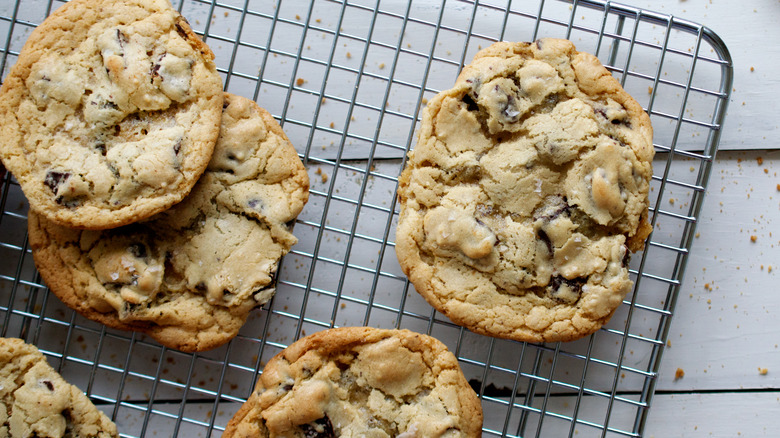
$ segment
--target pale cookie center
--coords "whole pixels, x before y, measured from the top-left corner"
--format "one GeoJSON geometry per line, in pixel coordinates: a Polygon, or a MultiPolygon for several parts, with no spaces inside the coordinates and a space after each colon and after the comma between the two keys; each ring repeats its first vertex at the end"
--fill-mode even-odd
{"type": "Polygon", "coordinates": [[[454,209],[439,207],[427,212],[424,221],[424,228],[427,236],[434,240],[435,244],[442,248],[456,250],[473,259],[483,258],[490,254],[496,242],[496,237],[488,227],[481,223],[474,217],[464,212],[454,209]]]}
{"type": "Polygon", "coordinates": [[[617,172],[613,169],[597,168],[591,175],[591,191],[594,202],[597,208],[608,211],[613,218],[618,217],[623,213],[625,206],[625,202],[620,191],[617,180],[617,172]]]}
{"type": "Polygon", "coordinates": [[[113,285],[119,289],[119,294],[123,301],[133,304],[140,304],[154,298],[161,287],[164,269],[159,261],[150,257],[145,246],[141,244],[133,244],[127,247],[106,248],[104,252],[98,250],[94,260],[93,265],[97,278],[101,283],[113,285]]]}

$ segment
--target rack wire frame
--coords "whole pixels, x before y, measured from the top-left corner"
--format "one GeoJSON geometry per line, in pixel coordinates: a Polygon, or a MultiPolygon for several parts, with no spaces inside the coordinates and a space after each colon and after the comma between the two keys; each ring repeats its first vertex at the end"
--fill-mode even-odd
{"type": "MultiPolygon", "coordinates": [[[[231,416],[249,395],[265,361],[303,335],[331,327],[353,325],[407,328],[435,336],[450,346],[482,402],[485,415],[483,434],[489,436],[643,436],[658,371],[724,121],[733,78],[731,56],[720,38],[705,26],[670,16],[606,1],[427,0],[412,2],[389,0],[280,0],[273,2],[246,0],[174,0],[174,4],[215,52],[226,90],[255,99],[275,115],[297,148],[312,177],[311,199],[294,228],[300,242],[280,265],[275,299],[254,312],[240,334],[228,344],[210,352],[189,355],[162,347],[142,335],[112,330],[79,316],[51,296],[35,270],[26,237],[26,202],[14,178],[6,174],[0,187],[0,335],[20,337],[37,345],[64,377],[81,388],[118,424],[122,436],[218,436],[231,416]],[[449,85],[477,50],[496,40],[532,40],[547,36],[573,39],[580,50],[592,51],[648,111],[656,131],[650,214],[654,230],[643,252],[635,255],[629,268],[636,285],[608,325],[590,337],[570,343],[527,344],[476,335],[447,321],[416,294],[396,263],[393,240],[398,211],[394,192],[426,100],[449,85]]],[[[0,7],[0,71],[4,78],[31,30],[62,2],[50,0],[17,0],[0,7]]]]}

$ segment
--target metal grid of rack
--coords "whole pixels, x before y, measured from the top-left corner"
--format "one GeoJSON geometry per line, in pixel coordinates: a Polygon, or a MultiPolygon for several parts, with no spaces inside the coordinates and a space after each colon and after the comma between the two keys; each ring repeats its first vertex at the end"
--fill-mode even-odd
{"type": "MultiPolygon", "coordinates": [[[[174,4],[213,49],[227,91],[257,100],[279,120],[307,166],[312,182],[310,200],[294,227],[299,243],[281,263],[275,299],[255,312],[232,343],[206,353],[186,354],[160,346],[141,335],[109,329],[80,317],[49,294],[35,270],[26,239],[26,201],[14,179],[6,174],[0,187],[0,334],[22,338],[37,345],[64,377],[81,388],[118,424],[122,436],[219,436],[228,420],[250,393],[266,361],[299,337],[333,326],[361,325],[406,328],[438,337],[458,356],[464,373],[481,398],[485,414],[484,436],[642,436],[670,323],[724,119],[732,82],[731,58],[721,40],[706,27],[673,17],[599,0],[562,1],[348,0],[219,0],[174,0],[174,4]],[[651,185],[651,218],[654,230],[644,251],[634,256],[630,267],[635,286],[611,321],[593,336],[572,343],[526,344],[476,335],[455,325],[429,307],[403,276],[395,257],[393,240],[398,211],[394,192],[426,100],[451,85],[461,68],[481,48],[497,40],[531,41],[541,37],[565,37],[574,41],[579,50],[595,53],[651,115],[655,130],[655,173],[651,185]]],[[[62,3],[51,0],[18,0],[0,5],[0,69],[4,78],[31,30],[62,3]]]]}

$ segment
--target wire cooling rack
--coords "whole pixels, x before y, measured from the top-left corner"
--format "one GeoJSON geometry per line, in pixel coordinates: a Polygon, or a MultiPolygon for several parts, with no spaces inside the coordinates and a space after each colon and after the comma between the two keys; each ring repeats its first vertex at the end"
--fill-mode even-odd
{"type": "MultiPolygon", "coordinates": [[[[300,242],[281,264],[274,301],[255,311],[238,336],[228,345],[202,354],[187,354],[164,348],[141,335],[111,330],[78,316],[50,295],[35,270],[26,237],[26,202],[15,180],[7,174],[2,180],[0,227],[0,318],[2,335],[20,337],[37,345],[67,379],[81,388],[117,423],[122,436],[219,436],[228,420],[249,395],[265,362],[299,337],[330,327],[354,325],[407,328],[441,338],[458,357],[463,370],[483,402],[485,436],[642,436],[673,311],[717,147],[732,83],[732,67],[728,51],[717,35],[699,24],[618,4],[593,0],[569,2],[534,0],[513,1],[393,0],[298,1],[236,0],[213,1],[183,0],[174,3],[215,52],[226,90],[257,100],[277,117],[306,164],[312,181],[311,199],[294,227],[300,242]],[[480,336],[454,325],[427,305],[403,276],[395,257],[393,241],[398,212],[395,190],[406,152],[413,146],[423,104],[439,90],[449,88],[462,67],[480,49],[497,40],[531,41],[541,37],[566,37],[598,57],[648,111],[654,124],[656,157],[650,195],[653,233],[644,252],[635,255],[630,266],[635,286],[611,321],[593,336],[575,342],[556,344],[526,344],[480,336]]],[[[0,69],[4,78],[31,30],[62,3],[50,0],[21,0],[0,3],[0,69]]]]}

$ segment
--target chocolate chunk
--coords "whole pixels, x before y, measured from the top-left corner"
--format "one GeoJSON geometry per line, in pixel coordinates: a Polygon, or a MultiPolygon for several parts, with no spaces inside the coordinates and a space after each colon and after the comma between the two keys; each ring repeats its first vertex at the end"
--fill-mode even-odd
{"type": "Polygon", "coordinates": [[[462,100],[467,106],[468,111],[478,111],[479,107],[475,100],[473,99],[471,95],[467,94],[462,98],[462,100]]]}
{"type": "Polygon", "coordinates": [[[152,66],[150,73],[152,80],[153,81],[155,77],[160,77],[160,81],[164,79],[159,75],[159,70],[161,67],[161,65],[156,63],[152,66]]]}
{"type": "Polygon", "coordinates": [[[335,438],[336,436],[331,422],[328,416],[326,416],[312,423],[306,424],[300,426],[304,434],[304,438],[335,438]]]}
{"type": "Polygon", "coordinates": [[[631,253],[628,247],[624,247],[625,251],[625,253],[622,259],[622,266],[624,267],[628,267],[631,257],[631,253]]]}
{"type": "Polygon", "coordinates": [[[535,43],[536,47],[540,50],[542,50],[542,41],[540,40],[536,40],[535,43]]]}
{"type": "Polygon", "coordinates": [[[116,29],[116,35],[118,43],[120,47],[120,48],[124,49],[124,43],[128,42],[129,41],[127,37],[122,33],[120,29],[116,29]]]}
{"type": "Polygon", "coordinates": [[[46,386],[48,390],[52,392],[54,391],[54,387],[51,381],[47,380],[43,380],[42,383],[46,386]]]}
{"type": "Polygon", "coordinates": [[[145,245],[141,243],[134,243],[129,246],[128,249],[132,255],[138,258],[146,258],[148,254],[147,249],[145,245]]]}
{"type": "Polygon", "coordinates": [[[205,283],[201,281],[202,282],[198,282],[195,286],[195,289],[200,292],[204,292],[207,291],[207,287],[205,283]]]}
{"type": "Polygon", "coordinates": [[[537,232],[537,236],[538,236],[540,240],[544,241],[547,246],[548,250],[551,255],[555,252],[554,251],[552,243],[550,239],[544,230],[540,229],[537,232]]]}
{"type": "Polygon", "coordinates": [[[174,147],[173,147],[175,155],[178,155],[181,149],[181,139],[179,139],[174,145],[174,147]]]}
{"type": "Polygon", "coordinates": [[[548,288],[549,293],[552,298],[561,303],[572,304],[578,300],[582,291],[582,287],[586,280],[581,278],[567,279],[561,276],[556,276],[552,278],[548,288]],[[571,296],[576,294],[576,297],[571,296]]]}
{"type": "Polygon", "coordinates": [[[107,149],[105,144],[103,143],[99,143],[95,145],[95,149],[100,152],[102,156],[106,156],[107,152],[107,149]]]}
{"type": "Polygon", "coordinates": [[[261,210],[263,204],[261,200],[255,199],[250,199],[248,202],[249,209],[250,208],[254,210],[261,210]]]}
{"type": "Polygon", "coordinates": [[[66,182],[71,175],[69,172],[48,171],[44,180],[44,184],[51,189],[54,194],[57,194],[59,189],[60,185],[66,182]]]}
{"type": "Polygon", "coordinates": [[[175,23],[175,27],[180,36],[184,39],[187,40],[189,39],[189,36],[182,26],[179,23],[175,23]]]}

